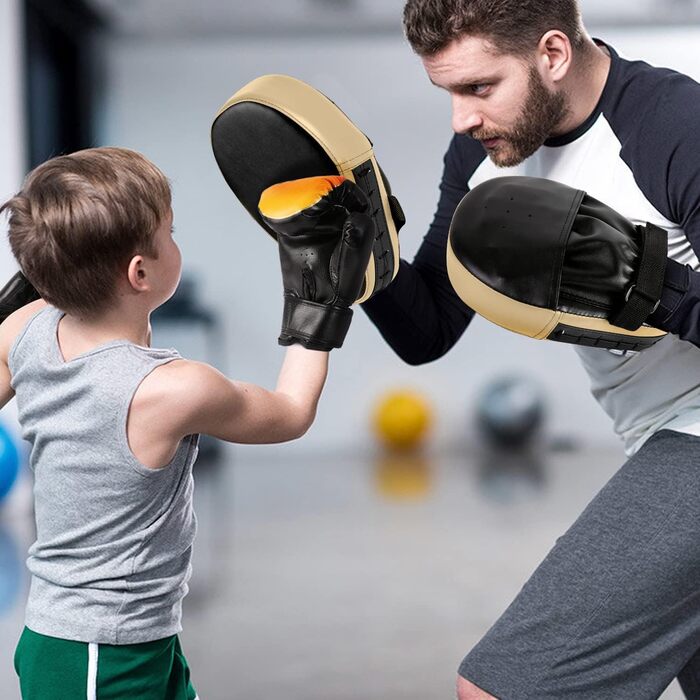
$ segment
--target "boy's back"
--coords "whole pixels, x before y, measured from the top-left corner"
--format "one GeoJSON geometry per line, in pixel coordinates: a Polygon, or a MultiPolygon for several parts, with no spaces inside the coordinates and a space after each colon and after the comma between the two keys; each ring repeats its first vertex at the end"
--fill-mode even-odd
{"type": "Polygon", "coordinates": [[[196,435],[183,440],[169,465],[155,470],[140,463],[132,453],[127,440],[127,418],[133,395],[145,377],[159,366],[179,357],[174,351],[143,348],[122,339],[103,344],[66,362],[56,334],[63,313],[48,305],[31,318],[15,340],[8,356],[23,434],[32,447],[31,465],[34,472],[37,540],[30,549],[28,563],[32,578],[25,623],[37,633],[105,644],[132,644],[161,638],[180,632],[181,602],[186,593],[196,521],[192,509],[192,467],[197,451],[196,435]]]}

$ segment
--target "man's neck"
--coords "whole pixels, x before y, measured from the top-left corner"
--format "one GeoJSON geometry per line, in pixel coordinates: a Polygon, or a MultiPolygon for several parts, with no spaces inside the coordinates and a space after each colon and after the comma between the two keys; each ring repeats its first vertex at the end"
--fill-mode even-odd
{"type": "Polygon", "coordinates": [[[558,127],[555,136],[566,134],[574,130],[586,121],[596,108],[606,84],[610,69],[611,61],[610,53],[605,46],[601,46],[591,43],[584,49],[584,53],[577,62],[578,66],[572,73],[564,88],[569,98],[569,111],[558,127]]]}

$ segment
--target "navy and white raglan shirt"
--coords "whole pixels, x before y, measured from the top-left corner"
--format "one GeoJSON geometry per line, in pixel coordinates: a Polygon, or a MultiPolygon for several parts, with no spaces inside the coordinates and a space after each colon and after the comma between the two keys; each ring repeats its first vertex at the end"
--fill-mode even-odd
{"type": "Polygon", "coordinates": [[[592,393],[612,419],[629,455],[633,453],[655,432],[663,428],[700,435],[700,348],[700,240],[700,85],[685,75],[641,62],[624,60],[610,46],[611,67],[602,95],[593,113],[575,131],[550,139],[519,166],[498,169],[490,160],[481,144],[467,135],[455,135],[446,154],[437,211],[413,263],[401,260],[398,275],[387,289],[362,305],[391,347],[409,364],[421,364],[441,357],[457,342],[475,314],[455,294],[448,279],[445,259],[448,230],[453,212],[466,191],[491,178],[512,175],[546,178],[580,189],[621,213],[635,224],[651,223],[668,230],[668,251],[669,269],[660,308],[652,319],[669,334],[649,348],[637,353],[622,354],[602,349],[573,345],[590,377],[592,393]]]}

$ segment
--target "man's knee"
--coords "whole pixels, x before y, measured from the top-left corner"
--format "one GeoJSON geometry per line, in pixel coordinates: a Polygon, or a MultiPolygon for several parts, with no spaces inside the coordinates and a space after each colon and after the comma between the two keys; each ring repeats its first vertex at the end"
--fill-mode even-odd
{"type": "Polygon", "coordinates": [[[458,700],[498,700],[496,698],[461,676],[458,676],[457,685],[457,696],[458,700]]]}

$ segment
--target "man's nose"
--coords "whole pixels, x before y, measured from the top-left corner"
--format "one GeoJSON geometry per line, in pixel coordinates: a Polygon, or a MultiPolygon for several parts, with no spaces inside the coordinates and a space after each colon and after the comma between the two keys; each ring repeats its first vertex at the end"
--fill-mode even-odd
{"type": "Polygon", "coordinates": [[[464,97],[460,95],[454,95],[452,98],[452,127],[455,132],[460,134],[467,133],[483,125],[483,118],[474,104],[473,100],[464,97]]]}

